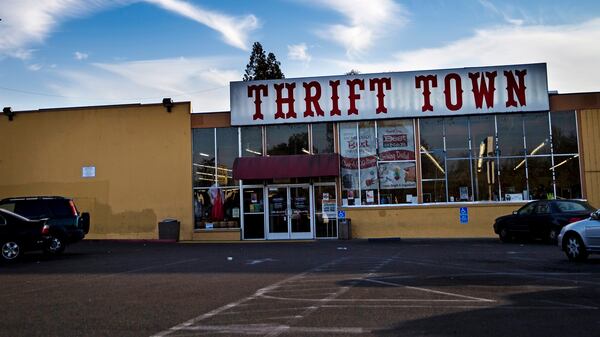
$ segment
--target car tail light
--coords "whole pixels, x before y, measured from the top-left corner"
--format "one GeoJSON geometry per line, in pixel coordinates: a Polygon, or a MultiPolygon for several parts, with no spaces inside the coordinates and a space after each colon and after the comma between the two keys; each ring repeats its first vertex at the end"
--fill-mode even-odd
{"type": "Polygon", "coordinates": [[[41,232],[42,235],[49,235],[50,233],[50,226],[48,225],[44,225],[41,232]]]}
{"type": "Polygon", "coordinates": [[[77,210],[75,206],[73,201],[71,200],[70,199],[69,204],[73,213],[73,216],[77,216],[77,210]]]}
{"type": "Polygon", "coordinates": [[[575,222],[582,220],[584,218],[572,217],[574,218],[569,218],[568,221],[569,224],[575,222]]]}

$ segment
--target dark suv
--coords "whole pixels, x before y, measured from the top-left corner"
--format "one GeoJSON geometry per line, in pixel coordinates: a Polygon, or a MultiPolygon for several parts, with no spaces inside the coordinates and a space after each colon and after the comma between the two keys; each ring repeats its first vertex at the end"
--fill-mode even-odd
{"type": "Polygon", "coordinates": [[[45,250],[49,253],[62,253],[68,244],[71,244],[82,240],[89,231],[90,221],[89,213],[79,213],[72,199],[58,196],[37,196],[35,197],[19,197],[7,198],[0,200],[0,207],[29,219],[34,220],[47,219],[46,223],[51,225],[51,239],[45,250]]]}

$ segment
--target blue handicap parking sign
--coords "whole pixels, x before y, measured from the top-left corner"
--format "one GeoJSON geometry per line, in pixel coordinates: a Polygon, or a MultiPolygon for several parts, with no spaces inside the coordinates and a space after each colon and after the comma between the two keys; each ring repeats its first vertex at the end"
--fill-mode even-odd
{"type": "Polygon", "coordinates": [[[468,208],[466,207],[461,207],[460,210],[460,222],[461,224],[465,224],[468,223],[469,218],[468,215],[468,208]]]}
{"type": "Polygon", "coordinates": [[[346,215],[345,211],[341,210],[339,210],[338,213],[338,218],[341,219],[345,219],[346,215]]]}

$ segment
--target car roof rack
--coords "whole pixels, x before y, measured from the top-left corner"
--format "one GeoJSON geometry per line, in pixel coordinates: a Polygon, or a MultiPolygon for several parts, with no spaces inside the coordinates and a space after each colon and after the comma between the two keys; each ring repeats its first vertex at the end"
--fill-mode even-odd
{"type": "Polygon", "coordinates": [[[22,197],[11,197],[0,200],[0,202],[11,201],[30,200],[37,200],[56,199],[68,199],[62,196],[24,196],[22,197]]]}

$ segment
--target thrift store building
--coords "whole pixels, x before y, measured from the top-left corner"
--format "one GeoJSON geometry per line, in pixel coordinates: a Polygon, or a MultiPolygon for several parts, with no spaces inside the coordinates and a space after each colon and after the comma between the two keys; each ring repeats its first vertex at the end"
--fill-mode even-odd
{"type": "Polygon", "coordinates": [[[526,64],[502,66],[241,82],[230,83],[231,112],[192,113],[189,102],[173,103],[167,98],[162,104],[103,106],[14,112],[4,108],[5,118],[0,119],[0,142],[5,145],[0,156],[0,197],[28,195],[64,195],[73,197],[81,210],[92,213],[91,238],[124,238],[157,239],[157,222],[169,217],[181,222],[180,240],[232,240],[337,239],[339,216],[350,218],[353,238],[408,237],[493,237],[493,220],[518,208],[528,200],[563,198],[587,199],[593,206],[600,207],[600,147],[595,143],[600,133],[600,93],[548,94],[546,64],[526,64]]]}

